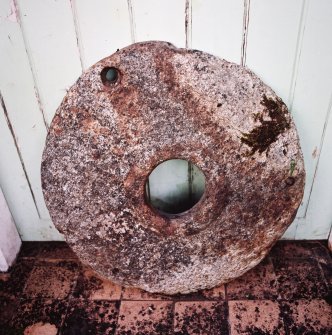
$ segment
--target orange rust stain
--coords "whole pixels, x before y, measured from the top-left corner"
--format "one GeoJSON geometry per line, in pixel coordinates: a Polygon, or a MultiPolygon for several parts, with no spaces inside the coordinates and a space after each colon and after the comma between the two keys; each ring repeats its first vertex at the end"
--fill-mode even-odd
{"type": "Polygon", "coordinates": [[[52,130],[56,135],[60,135],[63,131],[63,129],[60,125],[62,122],[61,117],[57,115],[56,115],[53,120],[52,126],[52,130]]]}

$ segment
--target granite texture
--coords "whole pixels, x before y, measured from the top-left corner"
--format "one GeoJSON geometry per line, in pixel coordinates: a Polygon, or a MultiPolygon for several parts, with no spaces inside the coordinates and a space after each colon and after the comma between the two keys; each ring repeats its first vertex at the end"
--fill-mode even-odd
{"type": "Polygon", "coordinates": [[[119,284],[167,294],[186,293],[213,287],[239,276],[260,262],[293,220],[303,195],[305,175],[303,159],[295,126],[286,106],[276,94],[253,73],[245,68],[197,50],[178,49],[166,42],[145,42],[131,45],[100,61],[83,73],[67,94],[57,111],[48,133],[41,169],[44,196],[53,222],[82,261],[104,276],[119,284]],[[185,159],[195,164],[203,171],[206,181],[205,193],[199,203],[185,213],[172,217],[163,216],[148,205],[144,196],[145,182],[151,171],[161,162],[175,158],[185,159]],[[106,82],[104,68],[115,67],[119,76],[112,82],[106,82]]]}

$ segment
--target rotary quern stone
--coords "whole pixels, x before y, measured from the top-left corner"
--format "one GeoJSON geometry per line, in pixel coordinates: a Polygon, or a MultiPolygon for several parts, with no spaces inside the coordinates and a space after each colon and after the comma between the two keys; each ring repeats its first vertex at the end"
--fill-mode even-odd
{"type": "Polygon", "coordinates": [[[197,50],[178,49],[166,42],[145,42],[131,45],[100,61],[83,73],[66,95],[55,115],[48,133],[42,161],[42,184],[45,200],[54,224],[83,262],[88,264],[102,275],[121,285],[138,287],[148,291],[168,294],[185,293],[213,287],[239,276],[260,262],[294,219],[303,195],[305,174],[303,159],[295,126],[285,104],[281,99],[250,70],[197,50]],[[175,158],[188,160],[201,169],[205,177],[206,188],[201,200],[191,209],[179,215],[171,216],[163,215],[152,208],[146,200],[144,194],[145,183],[152,170],[161,162],[175,158]]]}

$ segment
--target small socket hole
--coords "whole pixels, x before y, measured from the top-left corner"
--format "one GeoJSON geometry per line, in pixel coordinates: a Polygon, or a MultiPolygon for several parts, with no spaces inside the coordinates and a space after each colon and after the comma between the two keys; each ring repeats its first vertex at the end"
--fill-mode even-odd
{"type": "Polygon", "coordinates": [[[101,72],[101,79],[104,85],[106,86],[110,86],[114,84],[118,81],[119,76],[119,72],[116,68],[112,67],[105,67],[101,72]]]}

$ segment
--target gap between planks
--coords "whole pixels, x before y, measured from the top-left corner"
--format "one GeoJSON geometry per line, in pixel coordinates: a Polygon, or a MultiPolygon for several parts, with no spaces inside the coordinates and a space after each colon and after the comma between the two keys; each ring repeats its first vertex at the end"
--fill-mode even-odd
{"type": "Polygon", "coordinates": [[[250,8],[250,0],[244,0],[244,4],[243,21],[242,43],[241,50],[241,64],[242,66],[246,66],[246,54],[247,50],[248,30],[249,26],[250,8]]]}
{"type": "Polygon", "coordinates": [[[38,215],[39,219],[41,219],[41,216],[39,211],[34,193],[32,187],[31,183],[29,179],[23,159],[19,147],[12,124],[9,117],[5,102],[1,93],[0,91],[0,103],[9,129],[13,139],[14,143],[24,174],[25,178],[26,178],[31,195],[38,215]]]}
{"type": "Polygon", "coordinates": [[[187,49],[192,47],[192,0],[186,0],[185,5],[185,46],[187,49]]]}
{"type": "Polygon", "coordinates": [[[129,15],[129,22],[130,26],[131,40],[132,43],[135,43],[137,39],[136,38],[136,29],[135,18],[134,11],[132,3],[132,0],[127,0],[128,9],[129,15]]]}
{"type": "Polygon", "coordinates": [[[78,17],[77,12],[76,4],[75,0],[70,0],[71,9],[73,20],[76,38],[77,44],[77,46],[79,57],[82,73],[86,68],[86,63],[84,57],[84,48],[82,42],[80,29],[78,17]]]}

